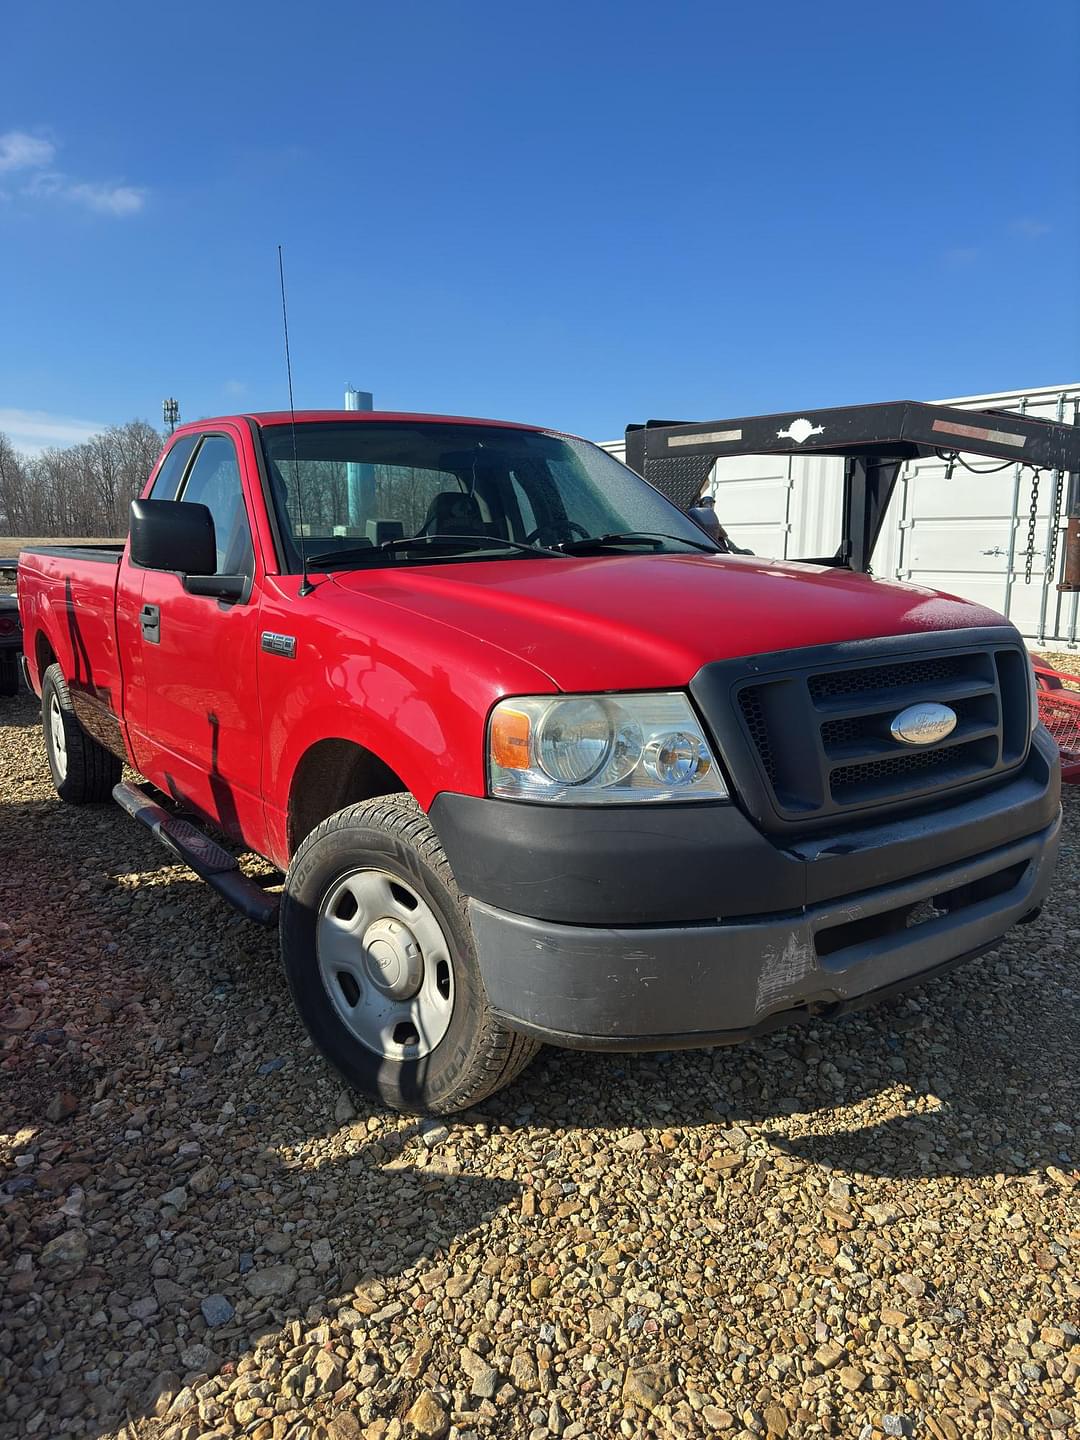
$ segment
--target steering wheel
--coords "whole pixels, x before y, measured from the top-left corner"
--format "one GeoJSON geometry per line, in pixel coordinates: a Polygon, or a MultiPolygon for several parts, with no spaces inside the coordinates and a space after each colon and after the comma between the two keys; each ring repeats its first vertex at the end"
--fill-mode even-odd
{"type": "MultiPolygon", "coordinates": [[[[584,527],[576,522],[567,520],[566,525],[567,529],[572,532],[576,532],[581,538],[586,539],[590,538],[589,533],[584,527]]],[[[544,527],[538,527],[529,534],[524,537],[524,543],[529,544],[535,543],[540,537],[544,527]]]]}

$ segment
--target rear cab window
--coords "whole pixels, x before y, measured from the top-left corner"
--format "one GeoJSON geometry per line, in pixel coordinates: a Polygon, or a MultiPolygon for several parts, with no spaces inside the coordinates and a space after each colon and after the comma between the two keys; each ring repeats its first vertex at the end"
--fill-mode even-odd
{"type": "Polygon", "coordinates": [[[165,455],[156,475],[148,498],[159,500],[174,500],[188,462],[198,440],[198,435],[183,435],[175,440],[165,455]]]}

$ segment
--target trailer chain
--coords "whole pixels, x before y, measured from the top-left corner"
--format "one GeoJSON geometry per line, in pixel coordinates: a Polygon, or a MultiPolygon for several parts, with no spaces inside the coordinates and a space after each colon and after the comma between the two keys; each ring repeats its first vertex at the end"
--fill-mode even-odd
{"type": "Polygon", "coordinates": [[[1036,467],[1033,471],[1027,542],[1025,554],[1025,563],[1024,578],[1025,584],[1031,584],[1035,545],[1039,497],[1040,477],[1040,470],[1036,467]]]}
{"type": "Polygon", "coordinates": [[[1064,472],[1059,469],[1054,471],[1054,491],[1052,501],[1046,563],[1046,578],[1051,585],[1055,582],[1056,566],[1056,558],[1060,529],[1060,516],[1063,493],[1064,472]]]}

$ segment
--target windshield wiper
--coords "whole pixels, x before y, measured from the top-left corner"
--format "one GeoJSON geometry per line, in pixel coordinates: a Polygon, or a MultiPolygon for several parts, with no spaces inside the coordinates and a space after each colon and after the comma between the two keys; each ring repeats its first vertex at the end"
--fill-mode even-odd
{"type": "Polygon", "coordinates": [[[390,554],[446,546],[452,554],[461,547],[499,553],[509,550],[532,556],[540,555],[563,558],[564,551],[504,538],[467,534],[462,535],[440,534],[393,538],[378,545],[348,547],[337,550],[318,552],[307,557],[309,567],[332,567],[361,564],[390,554]]]}
{"type": "Polygon", "coordinates": [[[564,553],[570,554],[585,553],[594,549],[618,549],[630,545],[650,545],[654,551],[660,549],[665,541],[671,541],[708,553],[723,553],[718,546],[684,537],[657,532],[640,532],[609,533],[593,537],[588,537],[560,542],[559,549],[564,553]]]}

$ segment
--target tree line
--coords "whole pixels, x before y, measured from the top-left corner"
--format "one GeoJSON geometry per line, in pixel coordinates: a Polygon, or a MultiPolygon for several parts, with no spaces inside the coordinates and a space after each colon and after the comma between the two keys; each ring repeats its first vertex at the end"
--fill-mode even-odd
{"type": "Polygon", "coordinates": [[[137,420],[111,427],[81,443],[67,447],[47,449],[34,456],[18,452],[0,431],[0,536],[121,537],[127,533],[129,503],[141,490],[164,443],[161,434],[145,421],[137,420]]]}

